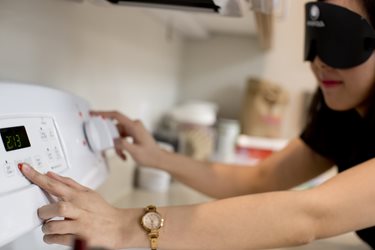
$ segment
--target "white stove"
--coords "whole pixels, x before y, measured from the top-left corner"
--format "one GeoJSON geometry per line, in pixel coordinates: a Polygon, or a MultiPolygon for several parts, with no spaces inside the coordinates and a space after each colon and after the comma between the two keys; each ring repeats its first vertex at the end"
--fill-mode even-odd
{"type": "Polygon", "coordinates": [[[48,246],[42,243],[40,228],[41,223],[36,212],[38,208],[50,202],[50,197],[39,188],[26,180],[17,168],[18,162],[27,162],[42,173],[53,171],[62,175],[70,177],[84,185],[95,188],[105,180],[108,174],[106,161],[103,155],[103,151],[113,146],[113,139],[119,136],[114,124],[99,117],[91,117],[89,113],[90,107],[85,100],[64,91],[33,85],[9,83],[0,83],[0,250],[49,249],[56,249],[56,246],[48,246]]]}

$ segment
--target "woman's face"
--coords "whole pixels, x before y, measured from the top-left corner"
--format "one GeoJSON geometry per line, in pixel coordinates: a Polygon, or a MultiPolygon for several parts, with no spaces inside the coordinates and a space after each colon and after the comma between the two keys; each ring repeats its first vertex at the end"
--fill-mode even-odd
{"type": "MultiPolygon", "coordinates": [[[[364,63],[355,67],[347,69],[338,69],[328,66],[317,57],[314,60],[311,64],[311,67],[317,79],[327,105],[332,109],[340,111],[356,108],[362,115],[366,112],[366,103],[373,88],[375,88],[375,50],[371,57],[364,63]]],[[[327,0],[325,2],[342,6],[351,10],[366,18],[368,21],[368,16],[361,4],[361,1],[355,0],[327,0]]]]}

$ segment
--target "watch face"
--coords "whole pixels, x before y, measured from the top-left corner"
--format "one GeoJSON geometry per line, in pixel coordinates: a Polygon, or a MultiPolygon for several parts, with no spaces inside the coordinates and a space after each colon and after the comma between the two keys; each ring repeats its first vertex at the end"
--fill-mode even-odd
{"type": "Polygon", "coordinates": [[[159,229],[161,228],[163,224],[163,220],[159,214],[155,212],[149,212],[142,217],[142,222],[143,226],[150,230],[154,230],[159,229]]]}

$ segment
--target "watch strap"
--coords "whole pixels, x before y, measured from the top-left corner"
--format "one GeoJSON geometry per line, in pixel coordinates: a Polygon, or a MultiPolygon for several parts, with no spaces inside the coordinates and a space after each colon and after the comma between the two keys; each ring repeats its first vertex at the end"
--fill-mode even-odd
{"type": "Polygon", "coordinates": [[[158,232],[153,232],[149,233],[150,244],[151,246],[151,250],[157,250],[158,244],[158,239],[159,235],[158,232]]]}
{"type": "Polygon", "coordinates": [[[150,205],[146,207],[145,210],[146,214],[148,212],[156,212],[156,206],[152,205],[150,205]]]}

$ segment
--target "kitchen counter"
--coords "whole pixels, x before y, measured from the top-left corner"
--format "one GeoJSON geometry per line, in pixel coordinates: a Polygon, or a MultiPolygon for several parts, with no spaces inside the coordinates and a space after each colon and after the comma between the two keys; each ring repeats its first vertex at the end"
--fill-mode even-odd
{"type": "MultiPolygon", "coordinates": [[[[174,181],[171,186],[168,192],[164,193],[157,193],[139,189],[134,189],[115,203],[116,206],[125,208],[138,207],[144,207],[150,204],[154,204],[158,206],[193,204],[205,202],[212,200],[212,199],[182,184],[178,182],[174,181]]],[[[281,248],[284,250],[290,249],[291,250],[353,250],[351,249],[360,250],[371,250],[352,233],[328,239],[316,241],[311,244],[305,246],[290,248],[281,248]]]]}

